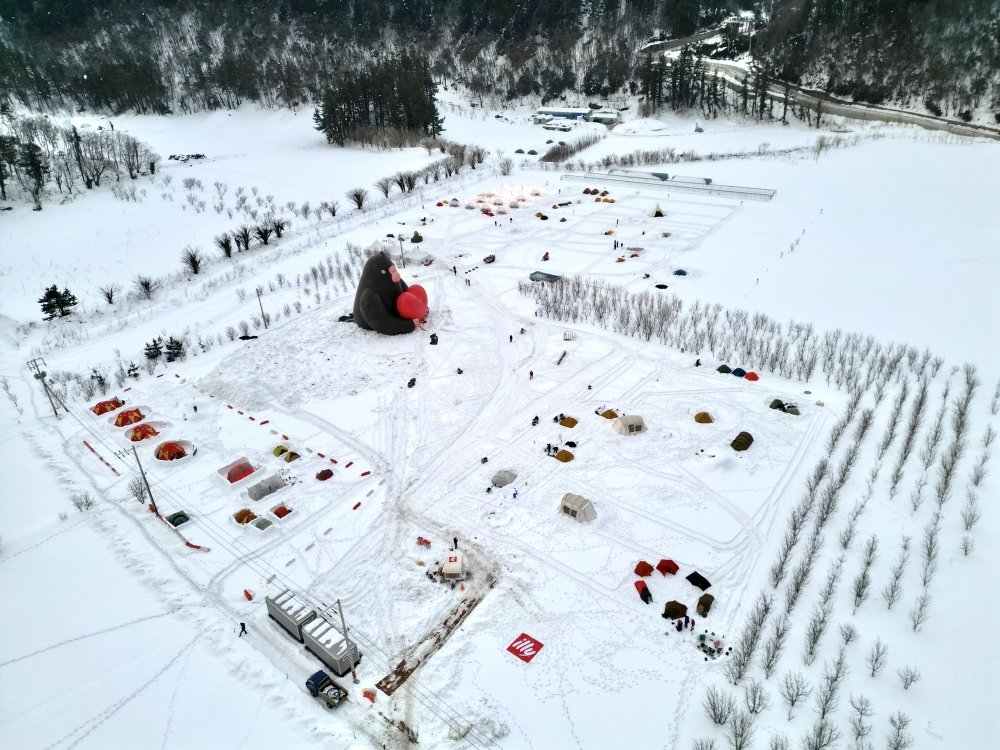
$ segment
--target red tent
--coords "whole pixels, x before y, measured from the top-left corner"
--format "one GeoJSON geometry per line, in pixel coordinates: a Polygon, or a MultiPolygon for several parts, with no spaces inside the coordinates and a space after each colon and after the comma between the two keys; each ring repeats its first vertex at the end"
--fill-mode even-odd
{"type": "Polygon", "coordinates": [[[145,423],[138,425],[131,430],[129,434],[130,440],[133,442],[137,442],[159,434],[151,424],[145,423]]]}
{"type": "Polygon", "coordinates": [[[648,605],[652,600],[652,596],[645,582],[641,580],[634,582],[634,585],[641,599],[648,605]]]}
{"type": "Polygon", "coordinates": [[[745,379],[751,381],[758,381],[759,377],[756,373],[751,371],[746,374],[745,379]]]}
{"type": "Polygon", "coordinates": [[[185,457],[187,453],[183,445],[174,441],[168,441],[157,447],[155,454],[158,460],[167,461],[174,460],[185,457]]]}
{"type": "Polygon", "coordinates": [[[115,399],[100,402],[93,407],[92,410],[96,415],[102,415],[120,408],[123,404],[116,397],[115,399]]]}
{"type": "Polygon", "coordinates": [[[668,573],[672,574],[676,574],[679,569],[678,565],[673,561],[668,559],[661,559],[655,568],[664,576],[668,573]]]}
{"type": "Polygon", "coordinates": [[[332,470],[328,469],[323,469],[316,474],[316,479],[321,481],[325,481],[331,478],[333,474],[332,470]]]}
{"type": "Polygon", "coordinates": [[[291,511],[290,509],[283,505],[276,507],[273,512],[275,516],[279,518],[283,518],[288,515],[291,511]]]}
{"type": "Polygon", "coordinates": [[[635,567],[634,571],[636,575],[643,576],[643,577],[651,575],[654,569],[652,565],[645,561],[640,561],[635,567]]]}
{"type": "Polygon", "coordinates": [[[231,483],[237,482],[251,475],[254,471],[253,466],[247,462],[241,462],[227,471],[227,480],[231,483]]]}
{"type": "Polygon", "coordinates": [[[114,425],[117,427],[121,427],[140,422],[144,419],[144,414],[137,408],[124,411],[118,414],[115,420],[114,425]]]}

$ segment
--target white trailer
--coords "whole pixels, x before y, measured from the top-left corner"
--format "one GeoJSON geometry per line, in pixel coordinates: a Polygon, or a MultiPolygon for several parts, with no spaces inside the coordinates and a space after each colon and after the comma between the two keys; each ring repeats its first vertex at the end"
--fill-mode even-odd
{"type": "Polygon", "coordinates": [[[362,655],[358,650],[356,644],[352,642],[349,647],[346,639],[337,628],[320,616],[302,625],[302,637],[307,649],[317,657],[338,676],[345,676],[360,660],[362,655]]]}
{"type": "Polygon", "coordinates": [[[300,642],[303,642],[303,626],[317,618],[316,612],[288,589],[274,596],[269,595],[265,597],[265,603],[269,616],[281,625],[286,631],[300,642]]]}

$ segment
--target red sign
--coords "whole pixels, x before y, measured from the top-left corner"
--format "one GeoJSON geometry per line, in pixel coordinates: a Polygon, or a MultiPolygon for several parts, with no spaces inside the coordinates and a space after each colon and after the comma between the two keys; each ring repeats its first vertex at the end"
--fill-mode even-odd
{"type": "Polygon", "coordinates": [[[543,644],[527,634],[522,633],[507,647],[507,651],[511,653],[520,659],[525,662],[530,662],[543,646],[543,644]]]}

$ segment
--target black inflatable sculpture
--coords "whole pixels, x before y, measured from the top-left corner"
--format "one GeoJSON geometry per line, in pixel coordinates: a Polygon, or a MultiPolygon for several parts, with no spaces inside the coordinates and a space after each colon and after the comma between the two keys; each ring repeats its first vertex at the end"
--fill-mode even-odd
{"type": "Polygon", "coordinates": [[[398,335],[412,332],[427,313],[426,292],[418,285],[408,286],[400,277],[395,265],[385,253],[379,252],[371,257],[365,264],[358,285],[353,311],[354,321],[359,327],[386,335],[398,335]]]}

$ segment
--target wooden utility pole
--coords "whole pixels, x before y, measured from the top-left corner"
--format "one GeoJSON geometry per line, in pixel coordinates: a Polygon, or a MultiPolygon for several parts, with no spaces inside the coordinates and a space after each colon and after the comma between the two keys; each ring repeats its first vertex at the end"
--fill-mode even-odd
{"type": "Polygon", "coordinates": [[[257,287],[256,292],[262,316],[262,321],[266,330],[268,327],[268,320],[267,316],[264,312],[262,305],[261,298],[261,287],[257,287]]]}
{"type": "Polygon", "coordinates": [[[152,508],[155,515],[159,516],[159,513],[152,491],[140,460],[135,446],[133,446],[133,452],[143,480],[145,484],[152,508]]]}
{"type": "Polygon", "coordinates": [[[34,358],[26,364],[34,373],[33,377],[40,382],[52,408],[54,415],[58,418],[59,414],[47,381],[45,380],[47,373],[39,366],[46,364],[43,358],[34,358]]]}

